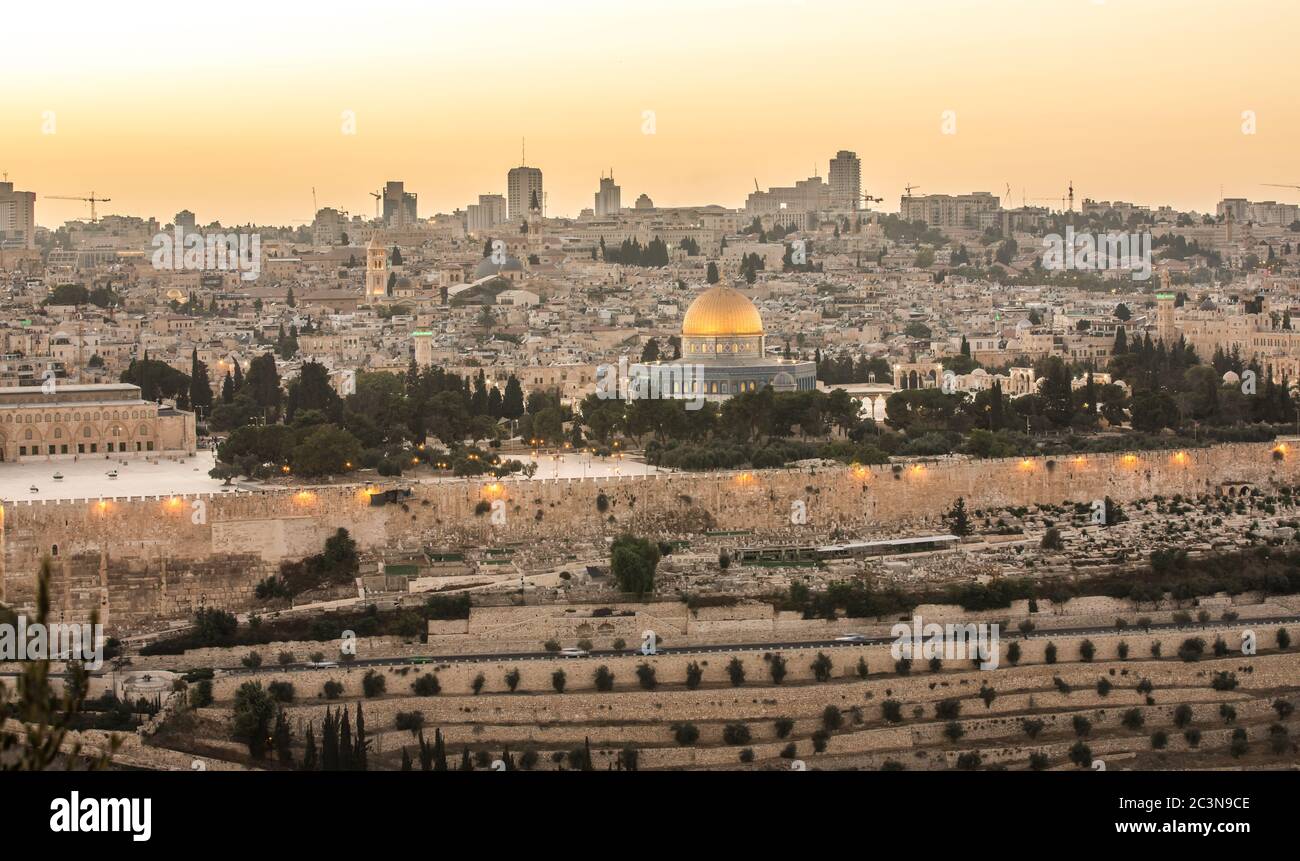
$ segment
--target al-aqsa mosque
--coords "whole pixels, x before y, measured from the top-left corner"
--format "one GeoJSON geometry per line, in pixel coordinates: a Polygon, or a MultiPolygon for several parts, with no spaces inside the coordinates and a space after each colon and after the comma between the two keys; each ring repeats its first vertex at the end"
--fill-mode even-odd
{"type": "Polygon", "coordinates": [[[735,395],[770,387],[779,392],[810,391],[816,389],[816,364],[812,361],[789,359],[767,355],[762,318],[751,300],[737,289],[717,284],[699,295],[689,307],[683,319],[680,358],[674,362],[645,363],[644,367],[652,373],[658,368],[674,365],[692,365],[694,372],[670,384],[673,395],[680,397],[698,396],[710,400],[724,400],[735,395]]]}

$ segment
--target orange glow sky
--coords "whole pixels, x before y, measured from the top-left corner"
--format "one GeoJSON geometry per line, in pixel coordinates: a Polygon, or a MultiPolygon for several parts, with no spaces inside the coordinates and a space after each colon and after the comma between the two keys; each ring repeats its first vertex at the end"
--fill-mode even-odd
{"type": "Polygon", "coordinates": [[[102,211],[156,217],[165,222],[185,207],[206,221],[276,223],[312,219],[312,186],[320,204],[373,216],[371,191],[394,179],[418,194],[421,217],[466,206],[481,193],[501,193],[526,135],[529,163],[544,170],[549,215],[572,215],[590,205],[601,171],[613,167],[627,207],[644,191],[660,206],[713,203],[740,207],[753,185],[788,185],[826,167],[837,149],[854,149],[862,159],[863,186],[893,211],[907,181],[927,192],[987,191],[1059,200],[1072,179],[1078,196],[1211,210],[1221,195],[1295,202],[1300,192],[1260,184],[1300,182],[1295,156],[1300,127],[1293,40],[1300,32],[1300,5],[1292,0],[854,0],[661,0],[650,4],[585,0],[401,3],[124,3],[10,4],[0,16],[4,59],[0,79],[0,166],[19,189],[38,192],[37,220],[48,227],[87,214],[85,204],[44,199],[44,195],[96,193],[113,199],[102,211]],[[944,110],[957,112],[957,134],[939,133],[944,110]],[[357,135],[339,131],[344,110],[356,111],[357,135]],[[1257,113],[1257,134],[1240,131],[1246,109],[1257,113]],[[656,112],[656,134],[641,133],[644,110],[656,112]],[[44,111],[54,111],[56,133],[41,134],[44,111]]]}

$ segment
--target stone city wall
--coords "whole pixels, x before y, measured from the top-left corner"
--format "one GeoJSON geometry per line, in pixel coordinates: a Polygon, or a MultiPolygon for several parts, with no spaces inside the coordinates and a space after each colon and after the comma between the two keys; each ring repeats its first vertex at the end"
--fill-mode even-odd
{"type": "Polygon", "coordinates": [[[1269,488],[1298,481],[1300,450],[1275,458],[1272,444],[1227,444],[1188,451],[969,461],[953,460],[910,465],[703,473],[579,480],[453,480],[409,485],[413,494],[399,503],[372,507],[366,487],[354,485],[191,496],[7,502],[0,511],[0,601],[24,607],[33,601],[35,574],[42,556],[55,557],[55,607],[73,618],[98,608],[108,628],[188,613],[198,602],[235,609],[248,608],[254,584],[275,571],[280,560],[316,553],[334,530],[345,526],[365,552],[412,553],[425,548],[535,543],[559,537],[593,541],[628,531],[658,539],[711,531],[753,532],[736,540],[761,542],[763,532],[790,532],[792,504],[802,502],[811,528],[822,532],[837,525],[864,539],[904,528],[944,530],[941,516],[960,495],[971,509],[1112,498],[1119,501],[1162,495],[1214,493],[1225,482],[1269,488]]]}

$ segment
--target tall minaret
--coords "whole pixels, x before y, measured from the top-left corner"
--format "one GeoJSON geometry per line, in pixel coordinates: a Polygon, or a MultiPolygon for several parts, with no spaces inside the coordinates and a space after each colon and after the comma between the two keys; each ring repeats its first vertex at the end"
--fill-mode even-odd
{"type": "Polygon", "coordinates": [[[1160,271],[1161,290],[1156,294],[1157,306],[1156,320],[1157,324],[1157,338],[1167,344],[1173,344],[1177,339],[1174,311],[1176,300],[1176,295],[1172,289],[1169,269],[1165,268],[1160,271]]]}
{"type": "Polygon", "coordinates": [[[382,299],[387,298],[387,252],[377,233],[366,247],[366,259],[365,296],[367,300],[382,299]]]}

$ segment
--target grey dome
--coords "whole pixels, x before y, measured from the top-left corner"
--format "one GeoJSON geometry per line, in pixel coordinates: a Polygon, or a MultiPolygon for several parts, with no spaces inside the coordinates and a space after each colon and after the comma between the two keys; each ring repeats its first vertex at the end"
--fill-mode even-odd
{"type": "Polygon", "coordinates": [[[521,262],[513,256],[507,256],[504,264],[494,263],[490,257],[484,257],[476,267],[475,271],[474,280],[478,280],[483,278],[508,272],[522,272],[524,268],[521,262]]]}

